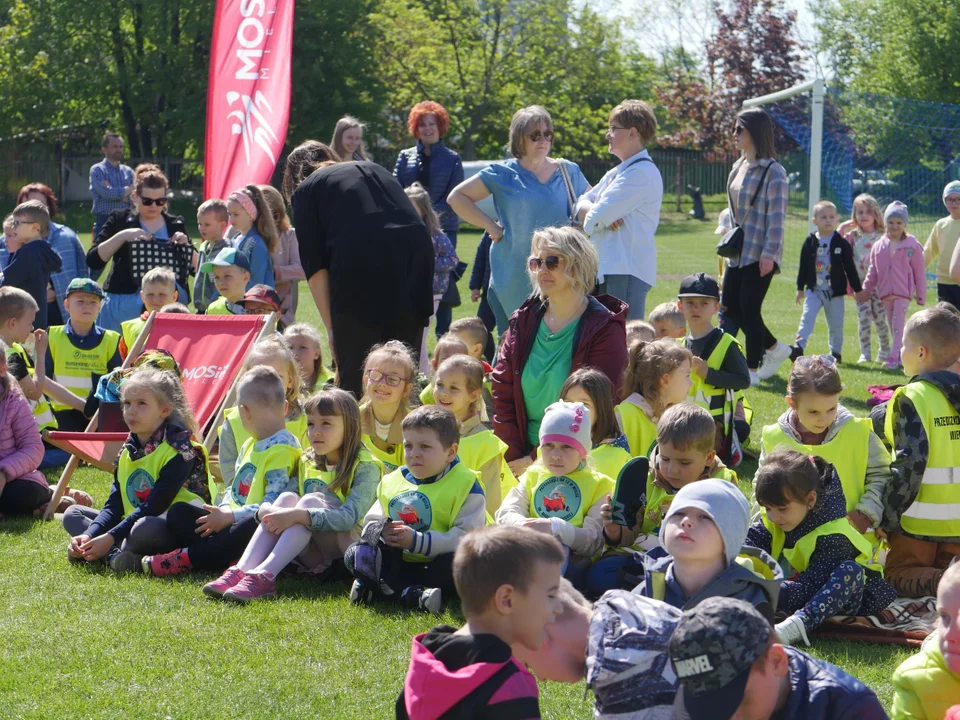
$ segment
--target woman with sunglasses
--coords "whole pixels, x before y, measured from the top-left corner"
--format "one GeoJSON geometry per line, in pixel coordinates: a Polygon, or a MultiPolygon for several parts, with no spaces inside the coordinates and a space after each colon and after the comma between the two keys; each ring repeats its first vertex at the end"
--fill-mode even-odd
{"type": "MultiPolygon", "coordinates": [[[[104,284],[106,295],[97,324],[103,328],[118,331],[122,322],[138,317],[142,311],[143,305],[140,295],[142,276],[152,268],[138,269],[134,267],[129,243],[138,241],[161,242],[190,245],[183,218],[166,212],[168,201],[168,180],[157,165],[145,164],[136,168],[132,198],[134,206],[132,210],[116,210],[108,218],[87,254],[86,259],[94,277],[98,275],[112,258],[113,266],[104,284]]],[[[194,273],[197,255],[194,249],[191,254],[177,257],[191,258],[175,269],[180,302],[189,303],[189,295],[185,289],[189,274],[194,273]]]]}
{"type": "Polygon", "coordinates": [[[528,298],[530,287],[524,271],[530,240],[535,230],[547,227],[569,225],[576,200],[591,188],[576,163],[549,157],[554,139],[552,119],[542,106],[531,106],[514,113],[509,132],[509,146],[513,159],[492,164],[473,177],[454,188],[448,199],[451,207],[463,219],[487,231],[493,242],[490,252],[491,277],[488,300],[496,318],[498,334],[506,332],[508,319],[528,298]],[[478,207],[477,202],[492,194],[499,219],[491,218],[478,207]],[[569,186],[560,167],[565,168],[569,186]]]}
{"type": "Polygon", "coordinates": [[[599,261],[596,249],[583,233],[571,227],[550,227],[533,233],[531,252],[527,262],[528,283],[533,286],[533,294],[511,318],[508,330],[503,336],[492,378],[494,409],[493,424],[495,434],[508,445],[505,457],[517,478],[536,457],[540,426],[546,407],[560,399],[561,390],[572,370],[592,366],[608,377],[615,388],[620,388],[627,363],[626,334],[627,304],[609,295],[589,296],[595,281],[599,261]]]}
{"type": "Polygon", "coordinates": [[[762,109],[750,108],[738,114],[735,127],[736,147],[743,155],[733,166],[727,182],[728,203],[731,217],[743,230],[743,245],[739,257],[729,259],[727,269],[724,274],[721,300],[724,317],[743,330],[746,340],[746,358],[753,386],[775,375],[780,365],[790,357],[791,348],[773,336],[762,318],[762,305],[774,275],[780,272],[784,245],[784,227],[788,198],[788,183],[785,170],[776,160],[772,119],[762,109]]]}

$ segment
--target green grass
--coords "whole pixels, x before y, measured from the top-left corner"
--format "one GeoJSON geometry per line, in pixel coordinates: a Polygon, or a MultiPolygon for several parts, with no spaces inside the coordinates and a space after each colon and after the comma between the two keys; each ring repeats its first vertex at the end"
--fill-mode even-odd
{"type": "MultiPolygon", "coordinates": [[[[104,570],[71,566],[66,559],[66,535],[59,524],[9,520],[0,523],[0,633],[6,651],[0,658],[0,703],[5,717],[41,718],[190,717],[262,717],[272,713],[290,717],[355,718],[392,717],[394,701],[406,672],[411,638],[439,620],[382,607],[349,608],[346,583],[326,585],[285,576],[279,580],[281,599],[241,608],[208,601],[199,591],[210,575],[192,575],[171,580],[152,580],[137,576],[117,577],[104,570]]],[[[675,297],[680,278],[697,270],[716,272],[714,224],[667,212],[658,234],[658,285],[649,295],[648,308],[675,297]]],[[[911,652],[903,648],[817,640],[811,654],[836,663],[872,687],[888,707],[891,700],[890,675],[911,652]]],[[[792,218],[783,273],[774,280],[764,308],[764,317],[777,337],[792,342],[801,311],[793,302],[803,216],[792,218]]],[[[843,403],[857,414],[865,414],[866,384],[899,380],[899,375],[849,363],[859,355],[853,301],[847,303],[843,403]]],[[[581,685],[541,684],[544,718],[590,717],[592,706],[581,685]]],[[[747,393],[756,413],[755,434],[783,412],[786,365],[778,377],[747,393]]],[[[107,474],[85,467],[76,474],[73,485],[90,491],[99,505],[105,500],[111,480],[107,474]]],[[[299,319],[321,326],[306,285],[302,282],[299,319]]],[[[460,234],[459,255],[471,263],[480,235],[468,232],[460,234]]],[[[827,352],[825,322],[821,321],[808,346],[809,352],[827,352]]],[[[454,312],[455,318],[475,314],[464,277],[460,290],[465,303],[454,312]]],[[[463,622],[454,603],[439,621],[456,624],[463,622]]],[[[756,466],[748,464],[740,470],[743,480],[751,479],[756,466]]]]}

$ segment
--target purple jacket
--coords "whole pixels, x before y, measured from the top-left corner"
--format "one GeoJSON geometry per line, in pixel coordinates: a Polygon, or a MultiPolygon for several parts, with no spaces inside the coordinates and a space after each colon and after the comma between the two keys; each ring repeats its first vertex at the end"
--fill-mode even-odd
{"type": "Polygon", "coordinates": [[[48,487],[46,477],[37,469],[44,456],[44,448],[39,430],[28,402],[11,378],[11,387],[0,402],[0,469],[6,476],[8,480],[19,479],[29,480],[48,487]]]}

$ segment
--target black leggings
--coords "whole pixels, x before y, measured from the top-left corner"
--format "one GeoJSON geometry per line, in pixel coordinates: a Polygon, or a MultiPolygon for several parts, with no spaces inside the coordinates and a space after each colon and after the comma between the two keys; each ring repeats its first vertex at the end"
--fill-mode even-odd
{"type": "Polygon", "coordinates": [[[453,552],[438,555],[428,562],[408,562],[403,559],[405,552],[395,547],[381,546],[382,554],[381,581],[394,590],[394,598],[398,599],[405,588],[416,586],[422,586],[426,588],[440,588],[444,594],[455,592],[452,572],[453,552]]]}
{"type": "Polygon", "coordinates": [[[187,549],[192,569],[204,571],[222,571],[238,560],[253,536],[258,524],[253,514],[219,532],[203,537],[196,533],[197,519],[209,513],[206,510],[186,503],[176,503],[167,511],[167,524],[178,546],[187,549]]]}
{"type": "Polygon", "coordinates": [[[50,501],[52,497],[52,489],[48,486],[44,486],[31,480],[21,479],[16,479],[7,481],[0,495],[0,514],[8,516],[17,516],[30,515],[34,511],[50,501]]]}
{"type": "Polygon", "coordinates": [[[758,368],[766,349],[775,345],[777,340],[765,325],[762,315],[762,305],[777,268],[763,277],[760,276],[759,263],[754,263],[743,267],[727,267],[723,280],[722,303],[724,316],[742,329],[746,340],[746,357],[748,368],[754,371],[758,368]]]}

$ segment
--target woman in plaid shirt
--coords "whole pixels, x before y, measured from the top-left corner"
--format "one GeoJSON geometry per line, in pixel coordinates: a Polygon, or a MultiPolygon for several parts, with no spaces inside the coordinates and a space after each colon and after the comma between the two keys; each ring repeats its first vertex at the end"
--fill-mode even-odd
{"type": "Polygon", "coordinates": [[[776,339],[765,325],[762,315],[762,305],[774,275],[780,272],[784,239],[784,227],[788,198],[788,182],[785,170],[776,160],[772,120],[762,109],[752,108],[741,112],[736,118],[736,148],[743,153],[731,170],[727,184],[730,214],[744,231],[743,247],[739,258],[730,258],[723,280],[722,300],[724,316],[743,329],[746,339],[746,357],[753,386],[774,375],[779,367],[790,355],[790,347],[776,339]]]}

